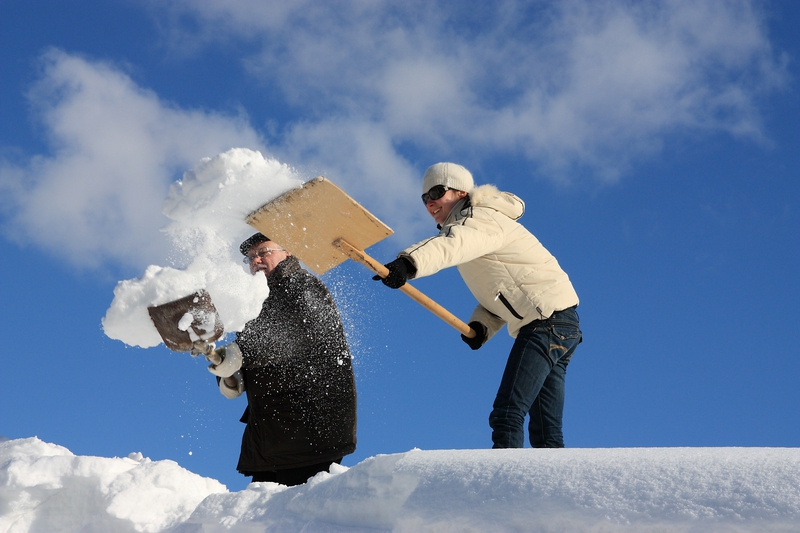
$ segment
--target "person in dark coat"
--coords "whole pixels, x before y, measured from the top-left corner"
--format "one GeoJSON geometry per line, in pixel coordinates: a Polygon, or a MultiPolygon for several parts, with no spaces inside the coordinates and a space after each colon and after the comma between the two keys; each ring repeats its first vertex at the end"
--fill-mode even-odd
{"type": "Polygon", "coordinates": [[[248,404],[241,421],[246,423],[237,470],[255,481],[270,481],[292,486],[304,483],[318,472],[327,471],[331,465],[354,451],[356,446],[356,391],[350,353],[338,311],[328,290],[321,281],[301,267],[298,260],[259,232],[243,242],[240,249],[253,274],[265,273],[270,291],[258,317],[248,322],[233,342],[218,350],[224,357],[222,362],[208,369],[217,376],[221,393],[230,399],[246,393],[248,404]]]}

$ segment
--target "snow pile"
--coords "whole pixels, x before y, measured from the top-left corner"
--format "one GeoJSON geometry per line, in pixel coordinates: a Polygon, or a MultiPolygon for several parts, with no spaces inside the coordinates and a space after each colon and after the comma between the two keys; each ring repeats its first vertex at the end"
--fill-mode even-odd
{"type": "Polygon", "coordinates": [[[248,214],[287,191],[302,185],[303,181],[293,170],[273,159],[265,159],[259,152],[238,148],[200,162],[193,171],[186,172],[181,180],[173,184],[164,204],[163,212],[172,220],[165,230],[173,244],[173,256],[168,260],[178,268],[153,265],[148,267],[141,278],[121,281],[114,290],[115,297],[102,322],[106,335],[132,346],[149,347],[158,345],[162,341],[149,316],[147,307],[173,301],[203,289],[209,293],[227,332],[240,331],[246,322],[257,316],[268,293],[268,288],[262,276],[252,276],[242,264],[237,245],[256,231],[244,222],[248,214]]]}
{"type": "Polygon", "coordinates": [[[186,471],[173,461],[151,461],[134,452],[126,458],[110,458],[76,456],[63,447],[45,443],[36,438],[0,442],[0,533],[33,532],[69,532],[88,531],[157,533],[186,520],[200,502],[209,495],[226,491],[226,487],[218,482],[186,471]]]}
{"type": "Polygon", "coordinates": [[[795,532],[800,521],[800,450],[783,448],[659,448],[616,449],[411,451],[406,453],[372,457],[351,468],[336,466],[332,473],[321,473],[304,485],[290,488],[272,483],[257,483],[240,492],[229,492],[218,482],[192,474],[170,461],[150,461],[135,453],[126,458],[77,457],[61,447],[32,438],[0,442],[0,533],[125,532],[201,533],[242,532],[480,532],[493,531],[666,533],[689,532],[795,532]]]}

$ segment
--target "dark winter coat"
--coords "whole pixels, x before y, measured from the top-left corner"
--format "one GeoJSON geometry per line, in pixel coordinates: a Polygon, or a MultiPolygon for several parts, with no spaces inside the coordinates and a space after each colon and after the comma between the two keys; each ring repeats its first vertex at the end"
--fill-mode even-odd
{"type": "Polygon", "coordinates": [[[242,421],[246,423],[237,470],[246,475],[263,471],[274,471],[311,465],[340,459],[356,449],[356,392],[350,354],[339,315],[333,300],[324,284],[300,266],[298,260],[290,256],[279,264],[268,279],[269,293],[259,316],[247,324],[236,340],[243,354],[242,371],[248,402],[242,421]]]}

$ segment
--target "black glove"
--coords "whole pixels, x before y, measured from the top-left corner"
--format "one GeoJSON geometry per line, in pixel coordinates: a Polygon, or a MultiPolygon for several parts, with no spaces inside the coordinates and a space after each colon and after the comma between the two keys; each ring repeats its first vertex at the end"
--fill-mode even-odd
{"type": "Polygon", "coordinates": [[[476,332],[476,337],[470,338],[463,334],[461,336],[462,340],[473,350],[477,350],[482,346],[486,339],[486,327],[481,323],[477,321],[473,321],[468,324],[470,328],[476,332]]]}
{"type": "Polygon", "coordinates": [[[373,276],[373,280],[380,280],[387,286],[394,289],[398,289],[405,284],[410,275],[412,275],[416,270],[408,259],[402,257],[384,265],[389,271],[388,275],[384,278],[382,278],[378,275],[373,276]]]}

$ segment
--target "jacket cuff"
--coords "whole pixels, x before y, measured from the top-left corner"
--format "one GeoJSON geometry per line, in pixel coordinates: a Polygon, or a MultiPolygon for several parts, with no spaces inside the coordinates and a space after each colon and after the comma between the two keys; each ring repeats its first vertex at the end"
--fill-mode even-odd
{"type": "Polygon", "coordinates": [[[236,387],[234,388],[229,387],[225,382],[225,378],[219,378],[219,387],[221,394],[227,398],[232,399],[240,396],[244,391],[244,384],[243,377],[240,371],[237,371],[230,377],[236,379],[236,387]]]}
{"type": "Polygon", "coordinates": [[[485,309],[482,305],[478,304],[474,310],[469,320],[469,322],[477,321],[486,326],[486,342],[490,339],[506,324],[504,320],[485,309]]]}

